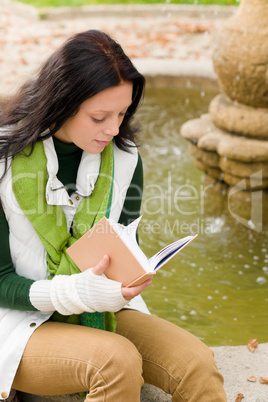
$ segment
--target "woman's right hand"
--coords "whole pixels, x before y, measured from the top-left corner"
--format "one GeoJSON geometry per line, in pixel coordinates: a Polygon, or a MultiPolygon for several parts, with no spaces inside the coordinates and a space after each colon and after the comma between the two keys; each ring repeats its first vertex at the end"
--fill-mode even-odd
{"type": "MultiPolygon", "coordinates": [[[[148,280],[139,285],[128,288],[122,286],[121,291],[124,298],[129,301],[130,300],[137,296],[153,282],[150,280],[148,280]]],[[[100,275],[105,274],[105,270],[108,268],[109,264],[109,256],[105,255],[103,258],[92,270],[95,275],[100,275]]]]}
{"type": "Polygon", "coordinates": [[[107,278],[104,273],[110,264],[109,256],[106,255],[94,268],[90,268],[82,273],[76,275],[76,288],[80,298],[87,308],[85,311],[92,312],[103,312],[105,311],[116,312],[120,310],[128,303],[128,299],[124,298],[121,290],[123,285],[121,283],[107,278]]]}
{"type": "Polygon", "coordinates": [[[116,312],[122,309],[131,299],[140,294],[142,290],[146,288],[151,282],[147,281],[140,285],[130,288],[122,287],[121,283],[107,278],[104,273],[109,265],[109,257],[105,256],[96,266],[78,274],[69,275],[57,275],[51,280],[40,280],[33,283],[30,289],[30,299],[32,304],[36,309],[46,312],[55,310],[64,315],[79,314],[83,312],[106,312],[104,311],[116,312]]]}

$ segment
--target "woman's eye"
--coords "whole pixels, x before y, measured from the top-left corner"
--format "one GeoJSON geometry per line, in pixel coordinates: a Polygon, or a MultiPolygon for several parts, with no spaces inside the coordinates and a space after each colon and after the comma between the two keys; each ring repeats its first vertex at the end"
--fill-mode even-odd
{"type": "MultiPolygon", "coordinates": [[[[95,117],[91,116],[92,121],[95,123],[102,123],[106,121],[107,116],[103,117],[105,118],[99,119],[95,117]]],[[[119,112],[119,117],[123,119],[124,119],[125,116],[127,116],[128,112],[121,112],[120,114],[119,112]]]]}
{"type": "Polygon", "coordinates": [[[92,117],[93,122],[98,123],[103,123],[105,120],[105,118],[99,119],[92,117]]]}
{"type": "Polygon", "coordinates": [[[120,117],[124,117],[123,118],[127,116],[128,114],[128,112],[121,112],[120,115],[120,117]]]}

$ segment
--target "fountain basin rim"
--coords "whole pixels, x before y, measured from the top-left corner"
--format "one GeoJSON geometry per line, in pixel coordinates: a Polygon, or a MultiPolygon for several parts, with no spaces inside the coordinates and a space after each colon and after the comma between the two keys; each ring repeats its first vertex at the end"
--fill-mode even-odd
{"type": "Polygon", "coordinates": [[[122,5],[118,4],[110,5],[89,5],[77,7],[71,7],[43,8],[36,11],[36,17],[38,18],[50,20],[82,18],[89,17],[114,17],[125,18],[126,16],[137,17],[164,17],[171,14],[174,16],[179,17],[183,15],[185,17],[200,18],[225,19],[230,17],[237,12],[238,6],[204,5],[176,4],[168,4],[162,3],[160,4],[128,4],[122,5]]]}
{"type": "MultiPolygon", "coordinates": [[[[212,60],[181,60],[169,59],[147,58],[133,58],[132,61],[135,67],[145,76],[148,87],[164,88],[167,87],[194,87],[206,89],[214,89],[219,90],[219,88],[216,73],[214,72],[212,60]]],[[[0,89],[0,99],[4,99],[16,91],[16,84],[13,85],[12,92],[10,87],[2,85],[0,89]]]]}
{"type": "Polygon", "coordinates": [[[135,67],[145,76],[149,87],[163,87],[176,86],[181,87],[185,86],[190,87],[195,87],[219,89],[218,83],[218,79],[213,67],[213,63],[211,59],[197,60],[184,60],[149,58],[133,58],[132,61],[135,67]]]}

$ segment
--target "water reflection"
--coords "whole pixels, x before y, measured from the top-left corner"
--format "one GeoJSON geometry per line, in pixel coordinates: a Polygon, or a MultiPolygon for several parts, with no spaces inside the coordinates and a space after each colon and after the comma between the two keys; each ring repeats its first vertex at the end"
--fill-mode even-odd
{"type": "Polygon", "coordinates": [[[161,270],[157,274],[151,287],[143,294],[152,312],[173,322],[189,330],[210,345],[228,345],[246,344],[249,339],[258,338],[259,342],[267,342],[268,320],[267,316],[268,302],[268,234],[267,198],[264,197],[262,205],[263,213],[262,230],[258,232],[243,224],[243,218],[248,220],[252,209],[250,202],[243,199],[237,200],[228,200],[224,187],[215,188],[212,184],[203,180],[203,173],[196,168],[188,150],[189,144],[179,134],[181,123],[207,112],[209,102],[216,94],[216,90],[203,90],[179,88],[180,89],[147,89],[145,102],[138,115],[143,127],[142,145],[140,149],[143,159],[145,175],[144,199],[142,208],[143,218],[141,223],[140,238],[141,246],[147,255],[151,256],[168,243],[191,233],[199,233],[198,238],[187,247],[161,270]]]}

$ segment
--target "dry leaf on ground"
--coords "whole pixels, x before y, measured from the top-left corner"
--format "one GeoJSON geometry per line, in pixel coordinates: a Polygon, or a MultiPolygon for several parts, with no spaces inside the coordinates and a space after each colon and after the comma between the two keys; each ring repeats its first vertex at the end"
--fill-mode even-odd
{"type": "Polygon", "coordinates": [[[20,60],[23,65],[27,65],[28,63],[24,57],[20,57],[22,58],[20,60]]]}
{"type": "Polygon", "coordinates": [[[234,402],[240,402],[244,397],[244,395],[240,393],[237,395],[236,401],[234,402]]]}
{"type": "Polygon", "coordinates": [[[259,383],[260,382],[262,384],[268,384],[268,377],[260,377],[259,383]]]}
{"type": "Polygon", "coordinates": [[[251,339],[253,340],[249,340],[248,343],[248,349],[251,351],[249,352],[254,352],[258,345],[258,340],[256,339],[251,339]]]}
{"type": "Polygon", "coordinates": [[[256,382],[257,380],[257,379],[254,375],[252,376],[251,377],[247,379],[247,381],[252,382],[256,382]]]}

